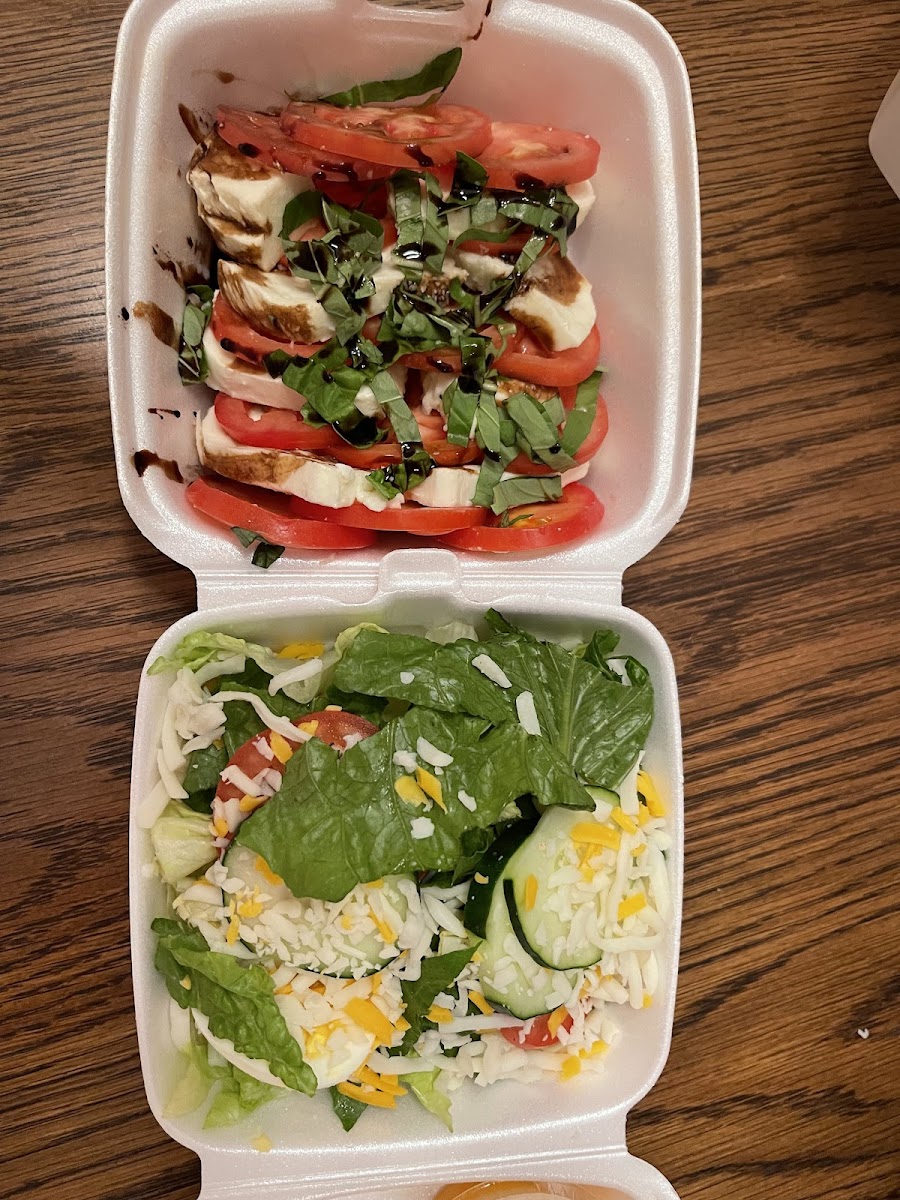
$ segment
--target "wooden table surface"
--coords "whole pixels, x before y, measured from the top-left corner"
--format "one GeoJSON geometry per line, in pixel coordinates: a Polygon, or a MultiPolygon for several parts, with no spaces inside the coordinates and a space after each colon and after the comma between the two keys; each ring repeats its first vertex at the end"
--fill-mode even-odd
{"type": "MultiPolygon", "coordinates": [[[[900,636],[897,505],[900,383],[900,207],[867,154],[867,129],[900,61],[898,0],[653,0],[647,4],[678,40],[692,74],[700,147],[705,253],[704,369],[693,496],[681,525],[626,578],[626,601],[656,623],[672,646],[681,682],[687,786],[687,846],[682,975],[671,1058],[662,1079],[630,1120],[630,1148],[663,1169],[685,1200],[881,1200],[900,1196],[900,839],[897,834],[900,636]]],[[[58,0],[51,21],[30,4],[0,4],[2,186],[0,344],[5,438],[5,718],[4,883],[0,1194],[40,1200],[188,1200],[198,1193],[197,1161],[163,1135],[145,1106],[133,1027],[126,905],[126,814],[132,713],[140,661],[160,631],[195,605],[193,579],[150,547],[133,528],[117,496],[107,411],[102,305],[103,160],[113,48],[124,0],[58,0]]]]}

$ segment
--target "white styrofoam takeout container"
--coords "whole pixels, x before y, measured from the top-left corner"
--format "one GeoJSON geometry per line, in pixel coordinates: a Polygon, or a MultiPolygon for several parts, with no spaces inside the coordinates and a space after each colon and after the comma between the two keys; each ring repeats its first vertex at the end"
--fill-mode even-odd
{"type": "Polygon", "coordinates": [[[201,1157],[204,1199],[264,1195],[294,1200],[357,1196],[429,1200],[440,1184],[457,1179],[573,1180],[610,1187],[617,1200],[671,1200],[676,1194],[660,1174],[625,1150],[626,1115],[657,1079],[669,1050],[680,930],[683,802],[677,693],[671,657],[659,632],[621,604],[622,573],[669,532],[687,503],[698,387],[700,294],[697,165],[689,87],[682,57],[659,23],[628,0],[496,0],[486,20],[480,3],[428,10],[346,0],[135,0],[122,23],[113,87],[107,189],[107,270],[111,405],[120,488],[129,513],[145,537],[197,576],[198,610],[167,630],[150,653],[149,662],[192,629],[217,628],[269,642],[327,635],[368,616],[397,629],[479,616],[490,603],[547,635],[610,624],[653,674],[658,704],[646,761],[669,804],[675,844],[670,859],[675,911],[658,1001],[650,1010],[620,1015],[624,1036],[603,1073],[560,1084],[462,1089],[455,1104],[456,1132],[451,1136],[425,1111],[370,1112],[351,1134],[344,1134],[326,1103],[290,1095],[235,1129],[204,1131],[194,1115],[172,1121],[161,1116],[176,1068],[163,982],[154,973],[150,920],[163,909],[162,889],[142,877],[151,850],[133,815],[152,778],[166,681],[143,676],[138,703],[132,782],[131,879],[133,970],[142,1068],[151,1109],[168,1133],[201,1157]],[[186,478],[197,468],[190,413],[209,404],[206,388],[182,389],[172,354],[141,320],[124,321],[120,311],[151,300],[177,319],[183,300],[179,285],[161,262],[203,263],[204,237],[183,175],[192,147],[178,105],[210,118],[219,102],[265,109],[299,87],[321,95],[358,80],[408,74],[434,53],[465,42],[463,65],[447,97],[480,106],[496,118],[565,125],[592,133],[603,144],[594,212],[573,243],[575,261],[593,283],[604,347],[611,431],[587,479],[607,507],[606,521],[590,539],[555,553],[482,558],[396,539],[352,555],[289,552],[266,573],[252,568],[245,553],[186,506],[181,485],[152,469],[138,476],[132,456],[141,449],[178,462],[186,478]],[[274,1151],[259,1155],[248,1143],[261,1128],[271,1136],[274,1151]]]}
{"type": "Polygon", "coordinates": [[[900,72],[892,82],[879,108],[869,134],[869,145],[870,151],[877,165],[896,194],[900,197],[900,72]]]}

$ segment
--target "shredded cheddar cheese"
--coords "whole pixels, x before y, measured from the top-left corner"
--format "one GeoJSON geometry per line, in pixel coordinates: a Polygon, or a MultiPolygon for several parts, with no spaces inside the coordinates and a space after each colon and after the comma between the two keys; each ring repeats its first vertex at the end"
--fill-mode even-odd
{"type": "Polygon", "coordinates": [[[618,852],[621,840],[621,834],[617,831],[609,829],[596,823],[582,822],[573,827],[571,834],[572,840],[578,843],[585,843],[591,845],[598,845],[618,852]]]}
{"type": "Polygon", "coordinates": [[[293,754],[293,750],[287,740],[280,733],[273,731],[269,737],[269,744],[276,758],[280,763],[285,764],[289,761],[293,754]]]}
{"type": "Polygon", "coordinates": [[[410,776],[404,775],[396,780],[394,786],[396,792],[403,801],[410,804],[423,806],[428,804],[428,797],[418,784],[410,776]]]}
{"type": "Polygon", "coordinates": [[[320,642],[293,642],[283,647],[278,653],[278,657],[306,660],[320,657],[324,651],[324,644],[320,642]]]}
{"type": "Polygon", "coordinates": [[[359,997],[351,999],[347,1004],[345,1011],[354,1022],[366,1031],[372,1034],[380,1043],[389,1044],[393,1036],[394,1027],[388,1019],[371,1001],[359,997]]]}
{"type": "Polygon", "coordinates": [[[529,874],[525,882],[524,899],[524,907],[526,911],[532,911],[536,904],[538,889],[538,880],[533,874],[529,874]]]}
{"type": "Polygon", "coordinates": [[[632,834],[637,832],[638,826],[630,815],[625,813],[623,809],[618,806],[612,810],[611,818],[624,831],[632,834]]]}
{"type": "Polygon", "coordinates": [[[578,1056],[569,1055],[564,1061],[560,1070],[560,1078],[564,1081],[570,1080],[578,1075],[581,1070],[581,1062],[578,1056]]]}
{"type": "Polygon", "coordinates": [[[632,895],[621,901],[618,907],[618,920],[621,921],[625,919],[629,916],[640,912],[646,905],[646,898],[642,892],[635,892],[632,895]]]}
{"type": "Polygon", "coordinates": [[[432,774],[421,767],[417,767],[415,774],[416,782],[423,792],[439,806],[446,813],[446,806],[443,798],[441,782],[432,774]]]}

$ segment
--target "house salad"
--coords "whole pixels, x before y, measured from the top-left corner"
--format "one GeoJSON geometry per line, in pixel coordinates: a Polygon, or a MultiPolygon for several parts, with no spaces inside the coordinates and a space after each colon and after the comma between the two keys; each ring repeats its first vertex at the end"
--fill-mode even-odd
{"type": "Polygon", "coordinates": [[[493,121],[479,110],[439,100],[462,58],[459,48],[438,56],[412,78],[360,85],[318,101],[292,101],[278,114],[219,107],[213,129],[197,148],[186,175],[216,245],[215,286],[189,287],[181,334],[180,369],[183,382],[206,382],[218,395],[197,423],[197,447],[205,474],[186,489],[190,505],[257,548],[255,562],[267,567],[277,555],[265,546],[343,549],[367,547],[381,530],[427,536],[457,548],[494,552],[543,549],[582,537],[602,520],[603,506],[581,480],[608,430],[598,367],[600,341],[591,286],[569,258],[569,240],[591,209],[600,146],[585,133],[539,125],[493,121]]]}
{"type": "Polygon", "coordinates": [[[647,670],[631,656],[617,654],[617,635],[603,628],[578,645],[539,640],[491,610],[481,635],[459,623],[416,636],[365,624],[345,630],[334,643],[299,641],[275,648],[216,632],[192,632],[149,670],[170,680],[157,757],[158,780],[139,806],[138,823],[148,830],[153,854],[144,871],[167,884],[167,912],[154,921],[157,966],[170,994],[173,1038],[184,1054],[184,1072],[166,1111],[172,1116],[203,1108],[206,1126],[228,1123],[284,1093],[327,1091],[346,1130],[371,1106],[392,1109],[415,1099],[450,1125],[452,1093],[468,1080],[481,1087],[503,1080],[566,1080],[598,1070],[619,1036],[615,1010],[650,1005],[660,979],[658,956],[670,915],[665,808],[640,762],[653,715],[653,689],[647,670]]]}

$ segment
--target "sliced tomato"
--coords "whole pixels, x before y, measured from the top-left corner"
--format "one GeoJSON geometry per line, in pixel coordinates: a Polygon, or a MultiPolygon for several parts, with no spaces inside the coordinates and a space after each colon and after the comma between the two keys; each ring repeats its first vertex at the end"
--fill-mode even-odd
{"type": "Polygon", "coordinates": [[[508,514],[509,526],[502,526],[496,517],[490,523],[471,529],[460,529],[441,538],[442,544],[459,549],[497,553],[539,550],[568,543],[588,534],[600,524],[604,511],[603,506],[590,489],[576,482],[565,488],[561,501],[522,506],[510,510],[508,514]]]}
{"type": "Polygon", "coordinates": [[[241,316],[232,309],[220,292],[214,301],[210,325],[214,337],[229,352],[249,362],[260,363],[265,355],[281,349],[291,355],[308,358],[321,350],[326,343],[308,344],[280,341],[259,333],[241,316]]]}
{"type": "Polygon", "coordinates": [[[378,182],[337,182],[326,179],[315,179],[315,187],[335,202],[351,210],[361,210],[379,218],[387,216],[387,190],[385,184],[378,182]]]}
{"type": "MultiPolygon", "coordinates": [[[[532,1019],[524,1026],[503,1028],[500,1031],[505,1039],[513,1045],[530,1048],[551,1046],[558,1043],[558,1033],[550,1031],[549,1024],[550,1014],[543,1014],[532,1019]]],[[[573,1024],[573,1018],[567,1014],[558,1027],[570,1031],[573,1024]]]]}
{"type": "Polygon", "coordinates": [[[531,185],[560,186],[589,179],[596,172],[600,150],[599,144],[590,136],[572,131],[522,123],[493,122],[491,143],[478,156],[481,165],[488,171],[488,187],[504,190],[522,190],[531,185]]]}
{"type": "Polygon", "coordinates": [[[432,104],[408,107],[365,105],[353,108],[340,108],[329,104],[296,102],[287,106],[280,119],[282,129],[300,144],[329,155],[357,159],[394,168],[403,167],[418,171],[455,163],[457,150],[477,157],[491,139],[491,126],[486,116],[476,109],[452,104],[432,104]]]}
{"type": "Polygon", "coordinates": [[[400,532],[424,536],[437,536],[478,525],[485,520],[489,510],[473,506],[450,508],[429,508],[408,502],[401,507],[376,511],[358,503],[339,509],[327,509],[293,497],[292,506],[298,515],[353,528],[400,532]]]}
{"type": "Polygon", "coordinates": [[[298,412],[291,410],[265,408],[219,393],[215,401],[216,419],[229,436],[243,445],[293,451],[331,452],[341,441],[330,425],[319,427],[307,423],[298,412]]]}
{"type": "Polygon", "coordinates": [[[374,536],[362,529],[348,528],[295,514],[289,497],[220,478],[203,477],[190,484],[186,491],[187,500],[193,508],[223,525],[245,529],[258,533],[264,540],[291,548],[314,549],[356,549],[368,547],[375,541],[374,536]]]}
{"type": "MultiPolygon", "coordinates": [[[[459,374],[462,368],[460,351],[451,347],[443,347],[425,352],[412,352],[399,357],[398,363],[412,369],[423,371],[442,371],[448,374],[459,374]]],[[[480,335],[489,337],[497,349],[503,345],[503,336],[495,326],[487,326],[477,331],[480,335]]],[[[375,327],[373,337],[377,337],[377,327],[375,327]]]]}
{"type": "MultiPolygon", "coordinates": [[[[499,242],[477,239],[469,240],[455,244],[460,250],[478,255],[494,257],[510,256],[510,262],[522,251],[532,232],[526,229],[521,229],[511,233],[506,240],[499,242]]],[[[553,253],[558,253],[558,244],[555,239],[548,239],[541,251],[541,255],[553,253]]]]}
{"type": "MultiPolygon", "coordinates": [[[[577,463],[586,463],[597,453],[608,431],[608,412],[602,397],[598,397],[596,413],[593,423],[585,440],[573,456],[577,463]]],[[[510,473],[529,475],[549,475],[558,473],[553,468],[541,463],[535,463],[524,453],[520,453],[512,462],[507,469],[510,473]]]]}
{"type": "Polygon", "coordinates": [[[583,343],[572,349],[554,352],[547,349],[526,329],[519,327],[516,336],[494,364],[497,370],[502,374],[544,386],[555,387],[574,386],[586,379],[597,366],[601,344],[599,331],[596,325],[583,343]]]}
{"type": "Polygon", "coordinates": [[[328,709],[314,712],[298,720],[298,724],[316,721],[317,727],[314,736],[330,745],[337,750],[342,751],[346,748],[345,741],[349,737],[364,739],[378,732],[378,727],[361,716],[342,710],[328,709]]]}
{"type": "Polygon", "coordinates": [[[331,181],[337,183],[368,181],[386,178],[391,172],[390,167],[374,162],[356,160],[342,155],[335,157],[312,148],[308,145],[302,146],[283,131],[277,116],[222,106],[217,111],[216,129],[224,141],[238,149],[243,154],[267,165],[278,167],[287,172],[311,177],[316,181],[331,181]]]}

